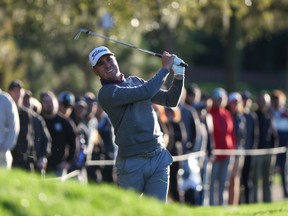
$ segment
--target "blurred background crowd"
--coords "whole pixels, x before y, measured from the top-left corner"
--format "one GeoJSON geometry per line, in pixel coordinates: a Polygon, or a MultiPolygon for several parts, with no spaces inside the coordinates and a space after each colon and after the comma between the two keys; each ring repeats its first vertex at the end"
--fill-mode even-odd
{"type": "MultiPolygon", "coordinates": [[[[166,147],[174,157],[174,161],[171,167],[171,172],[169,192],[169,199],[174,202],[196,205],[236,205],[244,203],[272,202],[272,186],[275,182],[276,175],[281,186],[281,196],[287,199],[287,165],[288,127],[288,112],[285,92],[276,88],[270,92],[261,91],[254,95],[247,90],[239,92],[229,92],[218,86],[208,93],[204,93],[196,83],[189,83],[185,88],[179,106],[170,108],[155,105],[154,109],[158,116],[161,128],[163,132],[166,147]]],[[[1,128],[7,128],[0,133],[1,147],[1,165],[11,169],[15,168],[38,173],[47,178],[60,177],[76,172],[73,178],[86,183],[105,183],[116,184],[117,178],[113,162],[117,153],[117,147],[114,142],[113,128],[108,117],[97,102],[97,95],[91,92],[78,96],[69,90],[63,91],[56,95],[53,91],[41,92],[38,97],[25,87],[21,80],[13,80],[9,85],[7,91],[1,91],[1,128]]]]}

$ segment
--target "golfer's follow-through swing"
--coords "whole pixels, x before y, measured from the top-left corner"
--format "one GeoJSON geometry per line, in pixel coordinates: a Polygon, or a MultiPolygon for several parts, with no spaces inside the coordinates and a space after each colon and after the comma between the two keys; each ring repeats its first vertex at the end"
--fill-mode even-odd
{"type": "Polygon", "coordinates": [[[168,150],[164,147],[163,135],[161,131],[156,113],[153,108],[152,104],[156,104],[168,107],[173,107],[177,106],[183,89],[184,79],[185,64],[183,60],[176,56],[165,51],[159,56],[162,60],[162,66],[153,78],[147,81],[135,76],[125,77],[121,71],[115,56],[111,50],[104,46],[99,46],[91,50],[88,58],[94,74],[100,77],[102,87],[99,91],[98,96],[99,103],[104,110],[108,115],[114,128],[115,138],[115,142],[118,146],[118,152],[115,165],[117,170],[117,182],[120,187],[133,189],[140,194],[151,196],[166,202],[168,193],[170,173],[170,166],[173,161],[172,157],[168,150]],[[174,77],[172,84],[167,90],[161,89],[162,86],[169,73],[174,77]]]}
{"type": "MultiPolygon", "coordinates": [[[[124,42],[105,36],[98,34],[95,32],[91,31],[87,29],[82,28],[75,34],[74,39],[74,40],[78,40],[79,36],[80,38],[81,33],[85,33],[84,34],[93,36],[101,38],[107,40],[112,41],[116,43],[121,44],[125,46],[127,46],[131,48],[136,49],[138,50],[157,57],[162,57],[162,54],[156,53],[148,50],[142,49],[134,45],[124,42]]],[[[179,64],[182,66],[186,68],[187,66],[188,68],[188,64],[183,61],[179,64]]]]}

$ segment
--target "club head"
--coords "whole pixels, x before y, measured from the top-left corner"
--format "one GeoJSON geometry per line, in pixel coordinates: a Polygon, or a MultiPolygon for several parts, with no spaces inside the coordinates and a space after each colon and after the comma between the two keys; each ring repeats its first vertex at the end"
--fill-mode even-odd
{"type": "Polygon", "coordinates": [[[74,39],[75,40],[76,40],[80,37],[81,33],[85,33],[88,34],[89,32],[89,30],[85,29],[79,29],[79,31],[75,34],[74,39]]]}
{"type": "Polygon", "coordinates": [[[82,32],[80,31],[79,31],[75,34],[74,39],[74,40],[78,40],[78,39],[80,36],[82,32]]]}

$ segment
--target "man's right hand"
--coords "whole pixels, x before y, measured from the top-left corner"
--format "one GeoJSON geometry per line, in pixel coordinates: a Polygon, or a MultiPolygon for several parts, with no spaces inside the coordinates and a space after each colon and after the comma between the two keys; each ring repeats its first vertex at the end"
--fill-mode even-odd
{"type": "Polygon", "coordinates": [[[162,67],[165,68],[169,71],[172,69],[172,66],[174,62],[174,55],[171,54],[166,51],[164,51],[162,55],[162,67]]]}

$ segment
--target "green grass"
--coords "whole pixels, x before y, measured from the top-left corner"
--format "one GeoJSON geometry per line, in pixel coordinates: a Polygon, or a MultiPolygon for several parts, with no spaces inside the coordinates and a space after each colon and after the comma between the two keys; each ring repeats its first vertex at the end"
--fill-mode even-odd
{"type": "Polygon", "coordinates": [[[58,180],[52,180],[47,177],[44,179],[37,175],[16,170],[6,170],[0,169],[0,216],[85,216],[103,215],[108,216],[112,215],[139,216],[146,215],[150,216],[189,215],[209,216],[226,215],[288,215],[288,201],[266,204],[244,205],[234,207],[230,206],[220,207],[192,207],[173,203],[165,204],[151,198],[143,197],[139,198],[134,192],[127,190],[123,190],[113,185],[99,184],[82,184],[73,180],[62,182],[58,180]]]}

